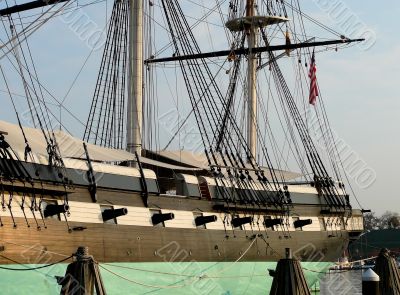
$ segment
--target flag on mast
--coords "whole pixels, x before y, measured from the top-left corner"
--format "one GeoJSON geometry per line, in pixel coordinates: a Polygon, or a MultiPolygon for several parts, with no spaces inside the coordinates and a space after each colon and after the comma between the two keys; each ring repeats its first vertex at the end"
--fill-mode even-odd
{"type": "Polygon", "coordinates": [[[313,105],[317,104],[316,103],[317,96],[319,96],[318,91],[316,74],[317,68],[316,69],[315,59],[315,55],[314,50],[312,56],[312,57],[310,65],[309,74],[310,82],[310,86],[309,103],[313,105]]]}

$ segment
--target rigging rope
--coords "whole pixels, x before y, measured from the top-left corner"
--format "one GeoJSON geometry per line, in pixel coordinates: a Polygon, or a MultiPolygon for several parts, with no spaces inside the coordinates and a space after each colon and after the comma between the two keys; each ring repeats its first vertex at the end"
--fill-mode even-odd
{"type": "MultiPolygon", "coordinates": [[[[28,268],[30,267],[22,268],[15,268],[0,266],[0,269],[12,271],[32,271],[49,267],[62,263],[72,258],[75,255],[72,255],[68,257],[56,262],[44,265],[34,267],[28,268]]],[[[10,260],[10,259],[0,254],[0,256],[8,260],[10,260]]],[[[18,263],[21,265],[25,267],[25,265],[18,263]]]]}
{"type": "Polygon", "coordinates": [[[110,273],[115,276],[128,282],[145,287],[147,287],[157,289],[174,289],[183,288],[187,286],[191,285],[195,282],[199,280],[198,278],[195,278],[189,281],[188,283],[180,285],[158,285],[148,284],[131,279],[114,272],[107,268],[102,265],[99,265],[99,267],[110,273]]]}
{"type": "Polygon", "coordinates": [[[19,38],[20,33],[21,34],[25,36],[23,38],[19,40],[19,43],[15,44],[8,49],[4,54],[0,56],[0,60],[4,58],[7,54],[11,52],[24,41],[41,27],[45,24],[51,19],[60,11],[61,11],[66,7],[69,5],[71,0],[66,1],[61,7],[54,12],[48,17],[43,20],[39,21],[42,17],[52,9],[52,7],[51,7],[40,15],[37,19],[31,23],[25,28],[17,35],[15,36],[6,43],[4,43],[0,46],[0,50],[8,46],[14,42],[18,38],[19,38]],[[38,22],[38,24],[35,23],[38,22]]]}
{"type": "MultiPolygon", "coordinates": [[[[269,52],[270,59],[272,60],[272,66],[274,78],[277,82],[278,88],[280,92],[280,98],[283,105],[283,99],[284,99],[297,129],[306,151],[306,155],[314,175],[315,184],[321,195],[323,195],[329,206],[337,210],[342,209],[347,209],[349,205],[344,199],[344,196],[340,195],[328,174],[324,165],[318,153],[301,116],[292,96],[281,71],[276,61],[273,53],[269,52]]],[[[268,41],[264,31],[265,30],[261,30],[265,44],[268,46],[268,41]]]]}
{"type": "MultiPolygon", "coordinates": [[[[255,160],[251,154],[243,136],[239,130],[233,117],[227,107],[227,102],[221,94],[219,88],[215,83],[211,75],[210,70],[204,60],[193,60],[189,62],[184,62],[180,61],[180,64],[194,112],[200,131],[201,136],[205,147],[210,167],[217,167],[211,169],[217,179],[217,187],[224,199],[229,202],[236,202],[235,198],[223,189],[227,183],[231,182],[231,187],[243,186],[249,188],[252,184],[252,180],[249,176],[247,169],[237,149],[234,151],[236,143],[240,143],[244,149],[251,166],[256,172],[256,176],[260,172],[259,180],[263,180],[260,186],[270,187],[266,190],[271,190],[270,184],[275,185],[277,192],[278,190],[273,169],[269,169],[273,178],[271,184],[262,174],[264,173],[258,166],[255,160]],[[226,134],[222,144],[223,149],[215,152],[207,130],[217,130],[221,128],[223,120],[223,114],[228,114],[229,119],[233,127],[233,132],[226,134]],[[246,175],[239,173],[244,177],[238,178],[235,182],[232,174],[228,171],[229,176],[225,181],[218,159],[223,162],[224,166],[228,166],[228,161],[230,166],[246,170],[246,175]],[[199,105],[194,104],[197,100],[194,96],[202,96],[204,92],[207,96],[200,101],[199,105]],[[210,80],[212,84],[213,92],[208,88],[204,91],[203,90],[210,80]],[[218,99],[220,106],[216,104],[215,95],[218,99]],[[226,154],[221,152],[226,149],[226,154]],[[248,184],[244,179],[248,179],[248,184]]],[[[177,55],[182,50],[184,54],[190,54],[194,52],[201,52],[191,32],[186,34],[188,25],[183,16],[179,4],[175,4],[162,2],[167,20],[171,33],[177,55]]],[[[261,202],[260,198],[256,196],[259,192],[254,193],[250,191],[241,190],[237,192],[240,202],[261,202]]],[[[282,201],[281,197],[268,200],[273,203],[282,201]]]]}
{"type": "Polygon", "coordinates": [[[174,275],[183,277],[188,278],[181,281],[185,281],[188,280],[188,282],[184,284],[178,285],[173,284],[169,285],[154,285],[141,282],[131,279],[114,272],[107,268],[103,265],[98,265],[103,269],[112,274],[124,280],[134,284],[152,288],[161,289],[173,289],[182,288],[191,285],[197,281],[204,279],[214,279],[218,278],[222,279],[227,278],[240,278],[258,276],[266,276],[264,275],[240,276],[217,276],[227,271],[243,258],[252,247],[257,239],[257,235],[250,244],[242,254],[233,262],[225,268],[210,275],[205,274],[199,275],[188,275],[173,273],[164,272],[150,271],[139,269],[121,266],[106,264],[105,265],[116,267],[141,271],[166,275],[174,275]]]}
{"type": "MultiPolygon", "coordinates": [[[[49,165],[54,167],[58,173],[57,175],[65,190],[71,183],[67,176],[66,170],[52,125],[49,110],[44,99],[44,94],[41,85],[38,81],[38,75],[32,55],[28,40],[29,34],[28,34],[31,24],[25,29],[20,19],[20,24],[22,28],[20,33],[16,32],[13,18],[9,14],[8,19],[10,23],[11,36],[9,36],[9,40],[1,49],[16,71],[21,76],[25,91],[27,100],[32,118],[32,122],[35,126],[36,119],[40,127],[43,136],[47,144],[48,159],[49,165]],[[7,53],[13,53],[17,63],[17,67],[12,63],[7,53]],[[28,52],[28,59],[26,56],[22,46],[24,40],[28,52]],[[29,62],[33,68],[33,73],[29,69],[29,62]],[[25,70],[30,80],[25,79],[25,70]],[[11,48],[8,48],[8,44],[11,44],[11,48]],[[22,60],[20,57],[21,52],[22,60]]],[[[12,97],[11,92],[7,85],[8,91],[17,117],[18,123],[23,135],[26,144],[25,151],[25,162],[29,154],[34,163],[33,154],[28,142],[12,97]]],[[[11,154],[7,157],[18,162],[17,169],[14,175],[20,178],[21,173],[23,173],[25,169],[16,153],[10,147],[3,148],[4,152],[9,153],[8,148],[14,153],[14,158],[11,154]]],[[[32,205],[30,207],[38,228],[39,228],[34,211],[36,204],[36,198],[34,193],[31,200],[32,205]]],[[[21,206],[28,227],[30,226],[26,217],[24,204],[26,196],[23,194],[21,206]]],[[[21,180],[23,183],[26,179],[34,188],[33,180],[27,171],[25,171],[28,176],[21,180]]],[[[56,10],[51,16],[65,8],[69,1],[56,10]]],[[[47,22],[49,18],[42,20],[42,22],[34,28],[36,29],[47,22]]],[[[40,173],[36,169],[35,176],[40,180],[40,173]]],[[[68,202],[67,193],[64,197],[64,203],[68,202]]],[[[9,207],[11,215],[11,196],[9,207]]],[[[45,14],[43,14],[35,20],[39,20],[45,14]]],[[[2,72],[4,79],[7,84],[3,70],[2,72]]],[[[50,11],[51,8],[46,11],[50,11]]]]}
{"type": "Polygon", "coordinates": [[[97,80],[89,115],[87,121],[83,139],[88,142],[92,142],[101,146],[110,147],[120,149],[124,148],[123,143],[125,132],[125,108],[127,79],[128,35],[129,7],[129,2],[125,0],[121,1],[115,1],[107,32],[107,36],[99,73],[97,80]]]}

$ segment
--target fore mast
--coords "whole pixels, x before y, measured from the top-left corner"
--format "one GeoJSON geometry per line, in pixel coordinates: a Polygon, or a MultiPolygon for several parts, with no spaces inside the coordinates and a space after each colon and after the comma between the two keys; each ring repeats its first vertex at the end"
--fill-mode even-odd
{"type": "MultiPolygon", "coordinates": [[[[247,112],[247,140],[250,152],[256,158],[257,146],[257,129],[257,105],[256,74],[256,54],[252,52],[252,49],[256,47],[256,30],[255,23],[251,22],[251,24],[246,26],[246,31],[248,43],[249,51],[248,61],[247,78],[247,101],[248,105],[247,112]]],[[[246,0],[246,17],[250,19],[254,18],[255,10],[255,0],[246,0]]]]}
{"type": "Polygon", "coordinates": [[[142,112],[143,94],[143,0],[130,0],[129,25],[129,44],[128,48],[129,54],[128,83],[127,119],[127,126],[126,147],[127,151],[141,155],[142,145],[142,124],[143,116],[142,112]]]}

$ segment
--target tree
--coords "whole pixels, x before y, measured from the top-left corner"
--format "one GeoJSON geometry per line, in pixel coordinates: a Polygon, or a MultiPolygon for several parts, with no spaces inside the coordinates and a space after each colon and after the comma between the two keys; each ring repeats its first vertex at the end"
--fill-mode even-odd
{"type": "Polygon", "coordinates": [[[387,211],[381,216],[380,221],[380,229],[395,228],[397,228],[399,225],[399,219],[398,221],[399,216],[398,213],[396,213],[389,211],[387,211]]]}
{"type": "Polygon", "coordinates": [[[375,212],[365,214],[364,217],[364,229],[367,230],[378,230],[392,228],[400,228],[400,217],[398,213],[389,211],[387,211],[379,217],[376,216],[375,212]]]}
{"type": "Polygon", "coordinates": [[[389,221],[389,227],[392,228],[399,228],[400,226],[400,220],[398,216],[392,216],[392,217],[389,221]]]}
{"type": "Polygon", "coordinates": [[[364,215],[364,229],[367,231],[375,230],[379,229],[378,226],[379,222],[379,218],[377,216],[376,218],[375,212],[371,212],[373,213],[368,213],[364,215]]]}

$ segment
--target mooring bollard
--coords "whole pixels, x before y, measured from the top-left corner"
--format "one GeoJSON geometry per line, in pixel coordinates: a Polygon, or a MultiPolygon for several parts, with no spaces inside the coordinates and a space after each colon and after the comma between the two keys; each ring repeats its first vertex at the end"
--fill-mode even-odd
{"type": "Polygon", "coordinates": [[[270,293],[270,295],[312,295],[306,281],[304,274],[299,261],[293,258],[292,259],[292,254],[291,249],[287,248],[285,249],[286,257],[287,258],[279,260],[275,272],[270,272],[274,277],[270,293]]]}
{"type": "Polygon", "coordinates": [[[362,294],[365,295],[380,295],[379,290],[379,283],[380,279],[378,275],[371,269],[369,267],[369,269],[362,273],[362,294]]]}
{"type": "Polygon", "coordinates": [[[62,285],[60,295],[93,295],[95,289],[97,295],[106,295],[105,289],[102,280],[98,266],[97,262],[93,258],[93,256],[89,256],[88,247],[79,247],[74,255],[75,261],[68,265],[65,276],[63,278],[59,278],[58,281],[59,285],[62,285]]]}

